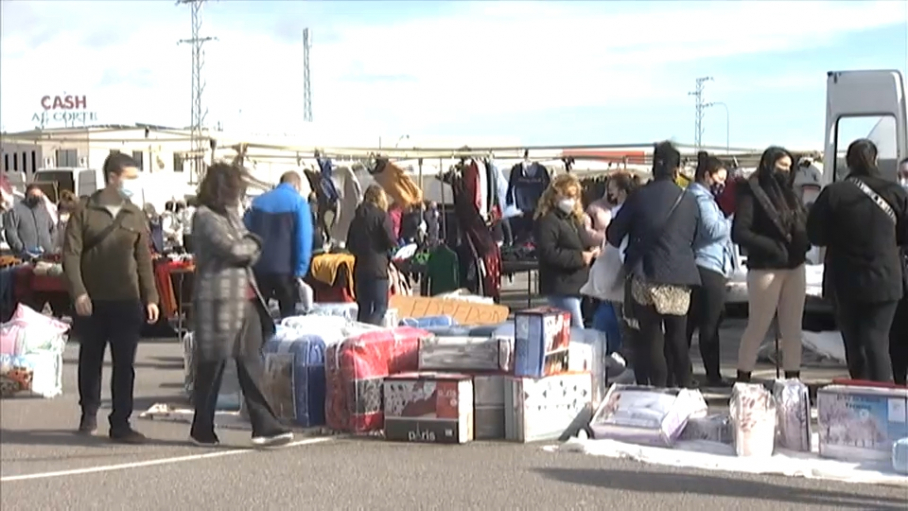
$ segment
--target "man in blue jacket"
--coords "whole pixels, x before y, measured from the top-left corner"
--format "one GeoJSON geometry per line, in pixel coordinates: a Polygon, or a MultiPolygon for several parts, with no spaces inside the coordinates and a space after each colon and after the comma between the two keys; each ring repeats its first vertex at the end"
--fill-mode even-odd
{"type": "Polygon", "coordinates": [[[262,252],[253,269],[260,290],[266,300],[274,298],[278,301],[282,318],[293,315],[298,298],[297,279],[303,277],[308,273],[313,247],[313,226],[310,208],[306,199],[300,195],[301,179],[299,174],[291,171],[284,174],[276,188],[255,198],[244,219],[247,228],[262,239],[262,252]]]}

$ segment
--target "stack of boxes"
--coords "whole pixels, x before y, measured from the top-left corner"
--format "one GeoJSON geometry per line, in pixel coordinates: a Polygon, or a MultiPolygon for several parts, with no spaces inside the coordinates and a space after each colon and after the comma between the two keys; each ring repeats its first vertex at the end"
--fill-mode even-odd
{"type": "Polygon", "coordinates": [[[487,440],[502,439],[524,442],[564,438],[589,423],[593,398],[592,378],[593,350],[589,345],[570,342],[570,314],[544,306],[515,313],[515,334],[513,338],[447,337],[421,339],[419,349],[419,372],[391,376],[385,379],[384,390],[387,440],[441,443],[463,443],[477,439],[487,440]]]}

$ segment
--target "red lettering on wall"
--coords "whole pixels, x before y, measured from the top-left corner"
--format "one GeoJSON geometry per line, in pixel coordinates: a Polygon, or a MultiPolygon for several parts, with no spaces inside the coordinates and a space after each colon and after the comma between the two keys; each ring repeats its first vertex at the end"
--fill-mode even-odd
{"type": "Polygon", "coordinates": [[[41,98],[41,105],[44,110],[68,110],[87,109],[87,96],[84,95],[80,96],[64,95],[66,96],[45,96],[41,98]]]}

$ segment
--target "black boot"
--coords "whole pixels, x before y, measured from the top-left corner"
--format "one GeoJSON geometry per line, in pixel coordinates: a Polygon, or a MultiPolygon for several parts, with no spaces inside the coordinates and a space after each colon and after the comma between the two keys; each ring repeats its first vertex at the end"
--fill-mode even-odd
{"type": "Polygon", "coordinates": [[[97,428],[97,419],[95,413],[89,413],[83,412],[77,432],[79,435],[89,436],[93,435],[97,428]]]}
{"type": "Polygon", "coordinates": [[[741,383],[751,383],[751,372],[738,370],[737,375],[736,382],[741,383]]]}

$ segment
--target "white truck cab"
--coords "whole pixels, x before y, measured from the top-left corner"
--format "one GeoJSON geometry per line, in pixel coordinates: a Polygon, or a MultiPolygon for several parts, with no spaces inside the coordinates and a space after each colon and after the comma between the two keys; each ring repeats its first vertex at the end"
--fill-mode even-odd
{"type": "Polygon", "coordinates": [[[849,173],[843,159],[848,145],[858,138],[869,138],[877,145],[879,152],[879,167],[885,176],[896,179],[897,163],[908,156],[908,111],[906,107],[905,84],[901,72],[893,70],[866,70],[862,71],[836,71],[827,73],[826,128],[824,158],[824,185],[842,179],[849,173]]]}

